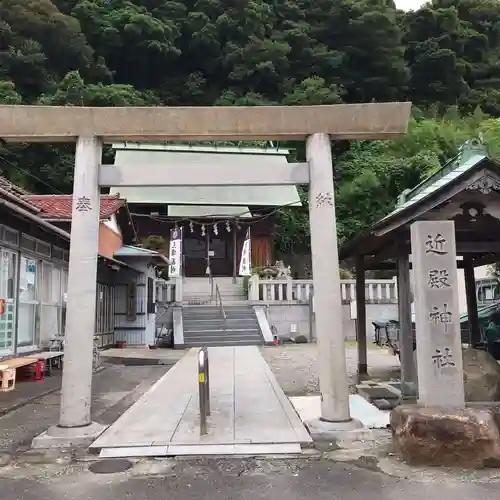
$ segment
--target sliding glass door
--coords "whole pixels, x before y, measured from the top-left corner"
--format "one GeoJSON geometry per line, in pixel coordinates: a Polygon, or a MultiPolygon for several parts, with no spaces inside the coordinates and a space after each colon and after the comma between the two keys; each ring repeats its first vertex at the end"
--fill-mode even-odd
{"type": "Polygon", "coordinates": [[[37,261],[22,255],[20,261],[19,284],[18,331],[17,343],[18,347],[25,348],[30,348],[37,345],[37,309],[39,303],[37,299],[37,261]]]}
{"type": "Polygon", "coordinates": [[[16,294],[17,286],[17,253],[9,250],[0,249],[0,356],[6,356],[14,353],[15,331],[16,294]]]}
{"type": "Polygon", "coordinates": [[[63,281],[64,277],[63,268],[47,262],[40,262],[40,271],[38,277],[38,299],[40,302],[40,322],[39,335],[40,345],[48,345],[51,339],[63,333],[61,321],[62,319],[61,314],[63,302],[63,281]]]}

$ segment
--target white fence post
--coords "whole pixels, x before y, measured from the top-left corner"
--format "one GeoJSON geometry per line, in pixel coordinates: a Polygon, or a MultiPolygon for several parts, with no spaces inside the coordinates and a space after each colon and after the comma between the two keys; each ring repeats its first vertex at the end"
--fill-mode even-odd
{"type": "Polygon", "coordinates": [[[175,302],[177,303],[181,303],[183,299],[183,279],[182,277],[179,277],[175,278],[175,302]]]}
{"type": "MultiPolygon", "coordinates": [[[[301,302],[308,301],[310,296],[313,292],[313,280],[295,280],[288,278],[268,279],[262,280],[256,275],[252,275],[249,284],[249,300],[253,301],[272,302],[301,302]]],[[[390,280],[366,280],[366,299],[368,304],[391,303],[397,303],[397,294],[395,280],[390,280]]],[[[355,299],[356,286],[353,280],[341,280],[340,286],[342,303],[346,304],[355,299]]]]}
{"type": "Polygon", "coordinates": [[[249,300],[254,301],[259,301],[259,277],[257,274],[253,274],[250,278],[249,283],[249,300]]]}

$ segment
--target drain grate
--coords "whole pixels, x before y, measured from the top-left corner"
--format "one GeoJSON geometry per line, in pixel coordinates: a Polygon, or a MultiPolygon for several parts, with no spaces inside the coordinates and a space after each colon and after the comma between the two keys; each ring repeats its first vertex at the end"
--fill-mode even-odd
{"type": "Polygon", "coordinates": [[[96,462],[92,463],[89,468],[90,471],[96,474],[110,474],[124,472],[132,468],[133,464],[131,461],[124,459],[110,459],[108,460],[103,460],[96,462]]]}

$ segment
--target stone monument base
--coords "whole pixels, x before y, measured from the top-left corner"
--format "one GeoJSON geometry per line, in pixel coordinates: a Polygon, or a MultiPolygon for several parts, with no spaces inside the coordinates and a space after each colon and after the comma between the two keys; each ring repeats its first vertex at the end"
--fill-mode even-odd
{"type": "Polygon", "coordinates": [[[396,450],[407,463],[414,465],[447,466],[454,466],[473,468],[500,467],[500,406],[489,404],[480,405],[476,403],[473,407],[454,409],[435,407],[423,407],[416,405],[403,405],[396,408],[391,412],[391,429],[396,450]]]}
{"type": "Polygon", "coordinates": [[[354,419],[346,422],[330,422],[319,419],[309,420],[304,422],[317,448],[321,442],[330,442],[341,448],[350,448],[354,443],[372,439],[372,431],[364,427],[362,423],[354,419]]]}

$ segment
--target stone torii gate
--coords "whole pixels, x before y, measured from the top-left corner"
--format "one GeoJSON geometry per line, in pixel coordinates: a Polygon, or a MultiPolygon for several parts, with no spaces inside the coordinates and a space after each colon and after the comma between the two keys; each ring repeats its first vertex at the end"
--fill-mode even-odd
{"type": "Polygon", "coordinates": [[[337,423],[350,421],[347,373],[344,346],[344,336],[339,319],[342,315],[340,290],[331,148],[330,140],[393,139],[405,133],[412,103],[383,103],[346,105],[253,107],[142,107],[103,108],[35,106],[0,106],[0,138],[8,142],[76,142],[66,328],[65,359],[63,377],[60,422],[38,438],[46,446],[63,446],[91,443],[104,428],[91,420],[92,355],[95,311],[100,186],[197,185],[236,185],[310,184],[309,206],[314,287],[322,420],[337,423]],[[250,170],[238,170],[238,166],[204,169],[203,165],[194,164],[179,170],[174,164],[161,169],[101,165],[102,143],[115,141],[264,140],[306,140],[307,163],[286,165],[278,169],[268,170],[258,165],[250,170]]]}

